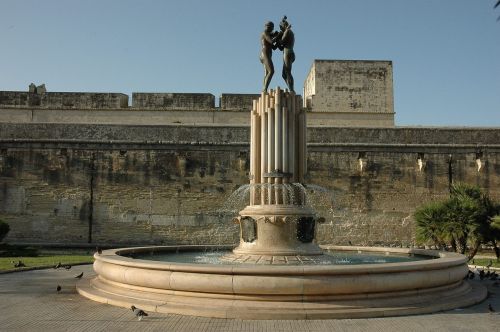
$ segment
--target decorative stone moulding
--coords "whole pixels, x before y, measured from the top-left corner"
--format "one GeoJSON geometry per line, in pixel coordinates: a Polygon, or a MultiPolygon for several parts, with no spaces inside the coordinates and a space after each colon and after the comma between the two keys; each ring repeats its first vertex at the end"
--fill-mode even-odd
{"type": "Polygon", "coordinates": [[[379,317],[429,313],[472,305],[486,298],[487,292],[483,286],[469,283],[464,279],[468,272],[465,256],[454,253],[415,249],[328,246],[325,250],[368,252],[389,255],[393,254],[424,255],[432,259],[400,263],[349,265],[296,265],[292,266],[274,265],[216,265],[177,263],[135,259],[123,255],[142,253],[194,250],[202,251],[204,247],[187,246],[183,247],[167,246],[107,250],[95,255],[94,269],[98,277],[82,279],[77,285],[79,294],[96,301],[127,308],[134,305],[148,311],[177,314],[224,318],[251,319],[318,319],[379,317]]]}

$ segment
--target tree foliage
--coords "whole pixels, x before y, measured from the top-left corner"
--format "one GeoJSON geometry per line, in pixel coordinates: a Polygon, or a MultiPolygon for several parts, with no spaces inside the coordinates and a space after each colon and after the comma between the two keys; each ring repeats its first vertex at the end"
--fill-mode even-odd
{"type": "Polygon", "coordinates": [[[491,244],[494,248],[498,259],[500,253],[498,247],[500,236],[500,205],[495,203],[477,187],[465,184],[460,183],[452,185],[449,199],[441,202],[432,202],[417,209],[414,214],[416,222],[416,238],[419,243],[427,243],[431,242],[442,249],[450,247],[455,251],[467,255],[471,260],[477,252],[482,244],[491,244]]]}

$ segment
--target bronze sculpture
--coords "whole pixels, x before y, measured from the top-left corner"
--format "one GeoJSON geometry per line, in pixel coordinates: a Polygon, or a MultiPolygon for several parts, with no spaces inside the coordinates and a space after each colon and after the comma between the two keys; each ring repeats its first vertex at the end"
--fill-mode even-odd
{"type": "Polygon", "coordinates": [[[272,50],[277,48],[273,39],[278,34],[274,31],[273,33],[274,25],[272,22],[268,21],[265,25],[265,28],[261,35],[261,49],[260,60],[264,67],[265,72],[264,79],[263,91],[266,92],[271,80],[274,73],[274,68],[272,60],[272,50]]]}
{"type": "Polygon", "coordinates": [[[278,45],[279,49],[283,51],[283,65],[282,76],[286,83],[290,91],[294,91],[294,80],[292,74],[292,65],[295,60],[295,54],[293,49],[295,40],[293,31],[291,30],[291,26],[287,20],[285,15],[280,23],[280,27],[279,40],[277,40],[278,45]]]}
{"type": "Polygon", "coordinates": [[[294,80],[292,74],[292,65],[295,60],[295,54],[293,49],[295,40],[293,31],[285,15],[280,23],[280,31],[273,31],[275,25],[270,21],[265,24],[265,29],[261,36],[261,48],[260,61],[264,65],[265,73],[264,78],[263,91],[266,92],[274,73],[274,66],[272,60],[272,51],[278,48],[283,51],[283,65],[282,76],[286,83],[290,91],[294,91],[294,80]]]}

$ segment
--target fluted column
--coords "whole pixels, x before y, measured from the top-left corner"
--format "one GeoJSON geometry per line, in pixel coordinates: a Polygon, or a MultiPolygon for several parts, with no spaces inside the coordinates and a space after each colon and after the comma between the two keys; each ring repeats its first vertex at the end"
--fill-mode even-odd
{"type": "Polygon", "coordinates": [[[293,92],[284,91],[278,88],[267,93],[262,93],[259,99],[255,101],[251,116],[251,160],[250,171],[254,188],[251,192],[251,205],[281,204],[303,204],[303,200],[295,193],[296,201],[291,201],[283,185],[303,182],[307,167],[306,130],[306,114],[301,105],[302,99],[293,92]]]}

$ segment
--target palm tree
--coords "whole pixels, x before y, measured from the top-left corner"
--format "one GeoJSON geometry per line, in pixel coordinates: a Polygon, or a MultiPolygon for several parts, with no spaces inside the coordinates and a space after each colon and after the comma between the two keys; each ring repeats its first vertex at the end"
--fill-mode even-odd
{"type": "Polygon", "coordinates": [[[468,251],[467,256],[472,259],[482,244],[492,243],[498,258],[499,249],[497,243],[500,239],[500,219],[494,217],[500,213],[500,205],[493,203],[487,195],[483,194],[479,188],[465,184],[458,183],[451,186],[450,198],[445,201],[432,203],[417,209],[415,213],[417,240],[422,243],[431,241],[441,248],[445,247],[443,243],[447,244],[455,251],[464,254],[468,251]]]}
{"type": "Polygon", "coordinates": [[[446,210],[443,204],[439,202],[432,202],[416,210],[414,215],[416,222],[416,238],[419,243],[424,243],[430,240],[431,241],[442,250],[445,250],[449,239],[445,230],[446,210]]]}

